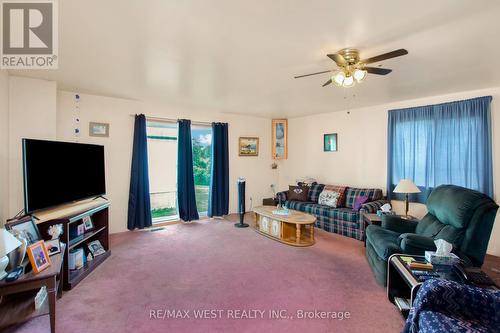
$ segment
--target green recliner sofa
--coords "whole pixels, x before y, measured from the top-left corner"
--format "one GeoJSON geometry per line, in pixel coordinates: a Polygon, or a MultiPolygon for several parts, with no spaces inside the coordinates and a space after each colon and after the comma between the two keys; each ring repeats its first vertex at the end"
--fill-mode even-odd
{"type": "Polygon", "coordinates": [[[435,251],[434,239],[443,239],[453,244],[453,252],[464,260],[466,264],[478,267],[482,266],[498,207],[496,203],[485,194],[465,188],[453,185],[442,185],[435,188],[430,195],[426,204],[428,212],[420,222],[402,219],[400,217],[387,215],[382,218],[381,226],[373,225],[368,226],[366,230],[366,256],[377,281],[381,286],[386,286],[387,270],[387,262],[390,256],[395,253],[401,253],[413,255],[423,255],[426,250],[435,251]]]}

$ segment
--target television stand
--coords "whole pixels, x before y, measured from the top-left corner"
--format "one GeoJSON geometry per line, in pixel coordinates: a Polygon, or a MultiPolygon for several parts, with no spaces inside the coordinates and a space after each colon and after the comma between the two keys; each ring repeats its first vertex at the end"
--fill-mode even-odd
{"type": "Polygon", "coordinates": [[[39,220],[36,222],[41,234],[44,239],[49,239],[48,230],[52,225],[63,224],[63,233],[60,237],[60,241],[66,244],[63,266],[63,289],[68,291],[72,289],[110,256],[111,252],[109,248],[109,210],[110,202],[101,198],[96,198],[74,203],[38,213],[39,220]],[[77,270],[69,270],[69,254],[71,250],[83,248],[85,257],[88,255],[89,251],[87,244],[98,239],[106,252],[85,263],[83,267],[77,270]],[[83,235],[77,237],[74,234],[79,225],[83,224],[82,218],[90,217],[93,225],[92,230],[86,230],[83,235]]]}

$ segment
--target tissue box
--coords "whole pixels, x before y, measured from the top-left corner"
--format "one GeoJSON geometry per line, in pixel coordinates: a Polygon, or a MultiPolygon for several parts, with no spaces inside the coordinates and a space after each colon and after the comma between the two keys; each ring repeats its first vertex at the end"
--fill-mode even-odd
{"type": "Polygon", "coordinates": [[[443,265],[453,265],[459,262],[460,259],[455,254],[451,253],[449,255],[443,256],[435,255],[437,254],[433,251],[425,251],[425,259],[432,264],[443,265]]]}

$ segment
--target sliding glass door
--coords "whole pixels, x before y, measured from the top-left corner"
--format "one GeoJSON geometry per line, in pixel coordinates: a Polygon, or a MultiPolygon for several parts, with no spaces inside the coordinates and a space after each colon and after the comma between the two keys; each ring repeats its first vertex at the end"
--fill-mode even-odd
{"type": "Polygon", "coordinates": [[[177,187],[176,183],[177,173],[177,124],[173,123],[147,121],[148,155],[150,194],[153,223],[163,222],[178,219],[177,196],[177,187]]]}
{"type": "MultiPolygon", "coordinates": [[[[153,223],[157,223],[179,219],[177,203],[177,143],[178,129],[176,123],[147,121],[147,126],[150,191],[151,204],[153,223]]],[[[211,171],[210,173],[211,159],[212,129],[208,126],[198,126],[192,125],[191,131],[192,137],[193,161],[193,167],[196,199],[198,211],[200,216],[206,216],[208,209],[208,200],[211,171]]]]}

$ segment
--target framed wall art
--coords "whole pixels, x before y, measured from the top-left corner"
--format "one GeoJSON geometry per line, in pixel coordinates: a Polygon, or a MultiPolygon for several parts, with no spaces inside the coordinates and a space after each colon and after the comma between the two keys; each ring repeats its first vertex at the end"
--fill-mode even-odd
{"type": "Polygon", "coordinates": [[[239,140],[239,156],[258,156],[259,144],[259,138],[257,137],[240,137],[239,140]]]}
{"type": "Polygon", "coordinates": [[[337,137],[337,133],[332,133],[328,134],[324,134],[324,138],[323,142],[324,148],[324,152],[336,152],[338,148],[337,137]]]}
{"type": "Polygon", "coordinates": [[[98,137],[109,137],[109,125],[108,123],[104,123],[90,122],[89,125],[89,136],[98,137]]]}
{"type": "Polygon", "coordinates": [[[288,150],[287,133],[288,128],[287,119],[272,119],[272,151],[273,159],[287,159],[288,150]]]}

